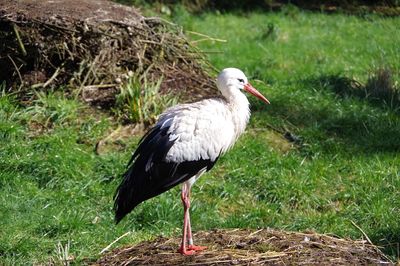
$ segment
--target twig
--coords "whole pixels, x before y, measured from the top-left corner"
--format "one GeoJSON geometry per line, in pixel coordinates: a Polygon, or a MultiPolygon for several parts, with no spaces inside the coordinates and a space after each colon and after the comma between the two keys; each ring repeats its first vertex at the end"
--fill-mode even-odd
{"type": "MultiPolygon", "coordinates": [[[[85,86],[85,84],[87,81],[94,68],[95,64],[97,64],[97,62],[100,56],[100,54],[97,54],[94,59],[91,63],[89,68],[79,88],[76,92],[75,94],[77,99],[78,95],[79,96],[85,86]]],[[[94,71],[93,74],[95,74],[94,71]]]]}
{"type": "Polygon", "coordinates": [[[362,229],[362,228],[357,225],[356,223],[351,220],[350,219],[351,224],[357,228],[359,231],[360,229],[360,231],[366,239],[369,244],[373,246],[374,246],[374,245],[368,236],[362,229]]]}
{"type": "Polygon", "coordinates": [[[161,43],[159,42],[147,40],[139,40],[139,42],[148,43],[152,44],[161,45],[161,43]]]}
{"type": "Polygon", "coordinates": [[[31,89],[36,89],[40,87],[43,87],[44,83],[39,83],[31,85],[31,89]]]}
{"type": "Polygon", "coordinates": [[[251,236],[255,235],[264,230],[263,228],[261,229],[260,229],[256,231],[255,231],[248,235],[250,236],[247,237],[253,237],[251,236]]]}
{"type": "Polygon", "coordinates": [[[18,27],[16,24],[13,24],[13,29],[15,33],[17,39],[22,52],[23,56],[27,56],[27,53],[20,36],[19,34],[18,27]]]}
{"type": "Polygon", "coordinates": [[[156,21],[160,23],[161,22],[163,22],[173,26],[174,26],[178,25],[174,23],[162,18],[158,17],[146,17],[145,16],[144,21],[156,21]]]}
{"type": "Polygon", "coordinates": [[[50,24],[52,23],[41,21],[43,20],[36,19],[32,19],[32,21],[33,21],[41,25],[42,25],[48,29],[53,31],[57,32],[59,31],[57,29],[67,31],[70,32],[78,33],[78,31],[74,29],[60,26],[55,24],[50,24]],[[58,28],[56,29],[55,29],[53,28],[58,28]]]}
{"type": "Polygon", "coordinates": [[[91,90],[89,89],[101,88],[105,88],[114,87],[118,85],[119,84],[99,84],[95,85],[90,85],[84,86],[84,89],[87,89],[91,90]]]}
{"type": "Polygon", "coordinates": [[[101,251],[99,254],[100,255],[109,250],[113,244],[114,244],[124,237],[131,233],[131,231],[129,231],[127,232],[116,239],[101,251]]]}
{"type": "Polygon", "coordinates": [[[157,245],[156,244],[156,248],[161,247],[159,246],[164,246],[169,243],[173,241],[175,239],[171,238],[169,239],[168,240],[157,245]]]}
{"type": "Polygon", "coordinates": [[[201,38],[203,39],[199,39],[192,41],[189,42],[192,44],[194,44],[205,41],[214,41],[212,39],[206,38],[201,38]]]}
{"type": "Polygon", "coordinates": [[[214,38],[204,34],[192,31],[185,31],[188,33],[199,36],[204,37],[204,39],[202,39],[195,41],[191,41],[194,42],[200,42],[198,41],[208,40],[220,42],[227,42],[227,40],[223,39],[214,38]]]}
{"type": "Polygon", "coordinates": [[[20,80],[21,84],[23,83],[22,77],[18,68],[14,61],[10,56],[11,55],[7,55],[10,60],[14,66],[16,70],[20,80]]]}
{"type": "Polygon", "coordinates": [[[50,79],[46,81],[43,85],[43,88],[47,87],[58,75],[60,70],[60,68],[57,68],[56,70],[50,78],[50,79]]]}
{"type": "Polygon", "coordinates": [[[198,54],[221,54],[225,52],[221,51],[199,51],[197,52],[190,53],[188,54],[193,54],[197,55],[198,54]]]}

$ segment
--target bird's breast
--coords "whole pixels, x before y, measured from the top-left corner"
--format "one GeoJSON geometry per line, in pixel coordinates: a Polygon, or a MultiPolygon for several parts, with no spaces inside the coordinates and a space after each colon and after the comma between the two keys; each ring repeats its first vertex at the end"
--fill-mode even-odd
{"type": "Polygon", "coordinates": [[[236,138],[236,129],[229,108],[220,101],[207,100],[202,102],[202,106],[184,106],[182,111],[175,110],[176,112],[173,121],[170,125],[169,133],[172,138],[176,139],[174,144],[169,151],[166,158],[167,161],[183,162],[184,161],[192,161],[204,159],[216,160],[219,156],[230,148],[236,138]]]}

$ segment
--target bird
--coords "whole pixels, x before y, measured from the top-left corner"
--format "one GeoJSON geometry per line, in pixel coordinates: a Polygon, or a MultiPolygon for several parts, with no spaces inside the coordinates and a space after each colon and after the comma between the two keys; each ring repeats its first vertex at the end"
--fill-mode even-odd
{"type": "Polygon", "coordinates": [[[229,150],[244,131],[250,117],[249,101],[243,91],[248,92],[269,105],[270,101],[252,86],[243,72],[236,68],[226,68],[221,71],[216,80],[217,87],[223,97],[205,99],[196,102],[180,104],[166,109],[159,117],[156,123],[141,139],[129,162],[121,182],[116,191],[114,198],[114,204],[115,220],[117,224],[139,204],[162,193],[182,183],[181,196],[184,212],[182,240],[178,252],[184,255],[192,255],[205,249],[207,247],[194,245],[191,228],[189,211],[190,205],[190,196],[191,188],[201,175],[212,169],[219,157],[229,150]]]}

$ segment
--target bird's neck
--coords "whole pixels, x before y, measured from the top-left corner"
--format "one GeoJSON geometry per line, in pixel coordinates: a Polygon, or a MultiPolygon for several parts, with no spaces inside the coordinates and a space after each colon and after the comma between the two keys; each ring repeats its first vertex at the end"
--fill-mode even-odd
{"type": "Polygon", "coordinates": [[[250,116],[249,102],[247,98],[241,91],[237,90],[231,90],[232,94],[231,92],[228,97],[224,95],[228,104],[230,110],[232,114],[232,119],[235,129],[235,135],[236,139],[243,133],[249,120],[250,116]]]}

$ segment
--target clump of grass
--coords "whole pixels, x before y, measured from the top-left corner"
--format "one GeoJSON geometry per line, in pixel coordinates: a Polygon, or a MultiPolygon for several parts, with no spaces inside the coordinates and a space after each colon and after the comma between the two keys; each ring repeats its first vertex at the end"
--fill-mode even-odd
{"type": "Polygon", "coordinates": [[[145,74],[143,75],[134,74],[129,79],[126,85],[122,86],[121,90],[116,99],[116,107],[113,112],[120,118],[136,123],[149,124],[154,123],[159,114],[168,107],[177,103],[177,98],[169,94],[160,93],[160,88],[163,78],[159,78],[157,82],[152,82],[148,80],[145,74]]]}
{"type": "Polygon", "coordinates": [[[12,95],[6,94],[3,89],[0,93],[0,139],[8,139],[13,136],[17,135],[18,133],[22,131],[22,127],[18,124],[14,122],[24,115],[19,111],[17,106],[15,104],[15,100],[12,95]]]}
{"type": "Polygon", "coordinates": [[[5,95],[6,89],[6,82],[4,81],[3,80],[0,84],[0,94],[1,96],[5,95]]]}
{"type": "Polygon", "coordinates": [[[45,127],[51,127],[55,123],[62,124],[73,121],[77,118],[79,109],[83,106],[77,101],[69,99],[64,95],[60,93],[54,92],[45,92],[41,91],[36,93],[36,98],[30,106],[26,110],[27,118],[28,116],[30,122],[34,121],[40,123],[45,127]]]}
{"type": "Polygon", "coordinates": [[[69,266],[71,261],[73,261],[74,257],[70,254],[70,241],[69,241],[64,245],[63,246],[59,240],[55,248],[56,258],[56,264],[58,265],[62,265],[69,266]]]}
{"type": "Polygon", "coordinates": [[[390,68],[386,67],[380,67],[372,70],[366,83],[364,84],[352,78],[339,74],[324,75],[316,78],[312,78],[308,80],[313,88],[319,87],[331,90],[342,97],[349,97],[354,96],[376,103],[382,103],[393,109],[400,105],[400,93],[396,83],[393,80],[393,74],[390,68]]]}
{"type": "Polygon", "coordinates": [[[273,22],[269,22],[267,25],[267,27],[262,31],[264,31],[262,35],[261,34],[261,39],[266,40],[271,40],[273,41],[277,39],[278,38],[278,34],[279,30],[278,28],[273,22]]]}
{"type": "Polygon", "coordinates": [[[398,89],[393,81],[393,75],[391,69],[387,67],[381,67],[374,70],[370,76],[365,86],[366,96],[375,99],[383,101],[392,107],[399,105],[400,101],[400,94],[398,89]]]}

